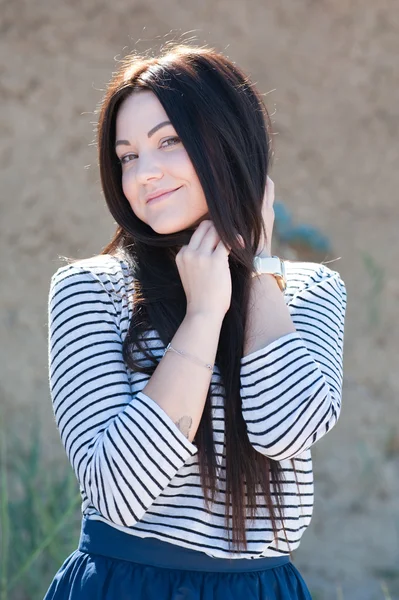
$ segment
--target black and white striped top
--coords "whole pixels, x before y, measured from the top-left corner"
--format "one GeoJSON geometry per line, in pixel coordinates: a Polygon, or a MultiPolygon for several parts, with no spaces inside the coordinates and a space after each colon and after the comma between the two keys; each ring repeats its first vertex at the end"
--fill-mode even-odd
{"type": "MultiPolygon", "coordinates": [[[[301,537],[311,521],[314,489],[310,447],[334,426],[340,414],[343,370],[343,350],[346,289],[339,273],[319,263],[286,261],[287,287],[284,297],[297,330],[242,358],[241,363],[241,385],[242,409],[250,441],[257,451],[280,462],[285,472],[284,493],[284,517],[290,549],[281,534],[277,549],[266,508],[260,504],[255,519],[247,524],[248,551],[229,553],[224,521],[225,462],[223,390],[217,365],[212,376],[212,410],[220,492],[210,514],[206,512],[200,483],[196,446],[188,440],[156,402],[141,392],[150,376],[131,371],[122,360],[122,344],[132,313],[133,280],[125,261],[109,255],[102,255],[59,268],[52,277],[49,296],[49,381],[55,419],[64,446],[80,485],[83,515],[104,522],[131,535],[152,537],[221,558],[254,558],[287,554],[299,546],[301,537]],[[290,458],[295,458],[299,485],[297,489],[290,458]]],[[[165,347],[155,331],[145,336],[153,354],[160,358],[165,347]]]]}

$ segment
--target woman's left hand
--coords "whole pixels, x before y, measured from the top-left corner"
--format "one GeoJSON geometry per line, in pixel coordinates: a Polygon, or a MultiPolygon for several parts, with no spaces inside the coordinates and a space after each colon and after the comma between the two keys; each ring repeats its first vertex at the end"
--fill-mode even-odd
{"type": "Polygon", "coordinates": [[[262,215],[265,226],[267,239],[265,240],[262,232],[260,243],[255,256],[271,256],[271,245],[274,222],[275,215],[273,205],[275,196],[274,183],[271,178],[267,176],[262,208],[262,215]]]}

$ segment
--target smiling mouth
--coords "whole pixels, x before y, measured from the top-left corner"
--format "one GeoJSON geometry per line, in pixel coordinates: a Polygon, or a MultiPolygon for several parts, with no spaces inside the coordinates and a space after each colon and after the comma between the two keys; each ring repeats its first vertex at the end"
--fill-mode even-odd
{"type": "Polygon", "coordinates": [[[166,199],[170,196],[175,192],[179,190],[182,186],[180,186],[180,187],[160,195],[154,198],[150,199],[147,203],[148,204],[152,204],[162,200],[166,199]]]}

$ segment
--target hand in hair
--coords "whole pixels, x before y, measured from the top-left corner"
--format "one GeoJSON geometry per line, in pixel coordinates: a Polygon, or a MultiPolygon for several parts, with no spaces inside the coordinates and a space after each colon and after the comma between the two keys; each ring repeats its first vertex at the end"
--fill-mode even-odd
{"type": "Polygon", "coordinates": [[[182,247],[176,256],[176,263],[187,300],[187,314],[215,315],[223,319],[225,314],[230,307],[232,290],[230,267],[228,259],[231,249],[226,247],[219,236],[214,224],[211,220],[203,220],[191,237],[189,244],[182,247]]]}

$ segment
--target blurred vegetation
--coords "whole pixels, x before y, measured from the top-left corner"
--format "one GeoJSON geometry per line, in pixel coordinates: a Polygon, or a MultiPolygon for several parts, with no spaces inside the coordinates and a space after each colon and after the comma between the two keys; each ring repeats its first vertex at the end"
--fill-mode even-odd
{"type": "Polygon", "coordinates": [[[81,517],[79,487],[68,461],[64,467],[59,463],[49,466],[49,459],[44,460],[40,437],[41,428],[37,418],[33,414],[26,421],[31,423],[29,440],[24,439],[19,429],[14,431],[0,422],[1,465],[0,522],[1,547],[0,564],[0,600],[42,600],[55,574],[70,553],[77,548],[79,538],[81,517]]]}
{"type": "Polygon", "coordinates": [[[331,244],[329,238],[318,229],[306,224],[295,224],[289,210],[283,202],[276,200],[273,205],[275,216],[273,231],[273,236],[276,236],[280,243],[295,247],[306,248],[317,253],[326,253],[331,251],[331,244]]]}

